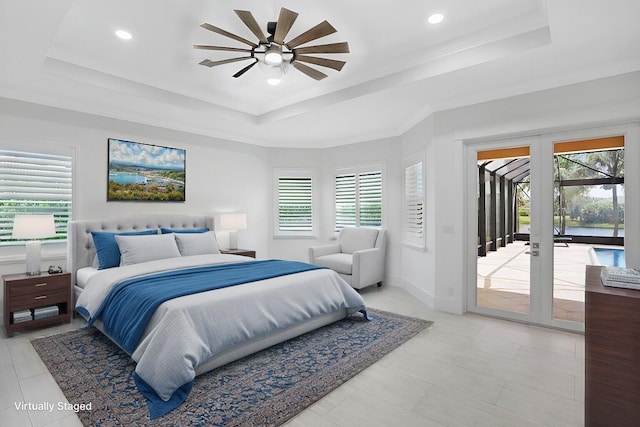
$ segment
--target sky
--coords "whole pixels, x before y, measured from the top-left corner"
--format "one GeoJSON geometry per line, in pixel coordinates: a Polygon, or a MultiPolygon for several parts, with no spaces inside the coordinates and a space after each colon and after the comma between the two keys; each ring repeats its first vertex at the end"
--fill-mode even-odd
{"type": "MultiPolygon", "coordinates": [[[[594,188],[589,191],[589,196],[596,198],[606,198],[611,199],[612,197],[612,191],[611,189],[607,190],[603,189],[599,186],[595,188],[594,188]]],[[[624,188],[620,186],[618,188],[618,198],[624,198],[624,188]]]]}
{"type": "Polygon", "coordinates": [[[140,166],[170,168],[178,168],[183,169],[185,165],[185,150],[159,146],[112,139],[109,139],[109,158],[110,162],[134,164],[140,166]]]}

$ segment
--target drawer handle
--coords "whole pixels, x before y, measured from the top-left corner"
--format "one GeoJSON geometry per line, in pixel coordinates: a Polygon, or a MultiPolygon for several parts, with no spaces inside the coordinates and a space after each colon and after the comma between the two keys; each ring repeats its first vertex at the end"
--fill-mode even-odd
{"type": "Polygon", "coordinates": [[[40,296],[33,298],[36,300],[42,299],[46,299],[48,297],[45,295],[41,296],[40,296]]]}
{"type": "Polygon", "coordinates": [[[46,283],[39,283],[34,285],[36,286],[34,287],[40,287],[45,286],[48,284],[46,283]]]}

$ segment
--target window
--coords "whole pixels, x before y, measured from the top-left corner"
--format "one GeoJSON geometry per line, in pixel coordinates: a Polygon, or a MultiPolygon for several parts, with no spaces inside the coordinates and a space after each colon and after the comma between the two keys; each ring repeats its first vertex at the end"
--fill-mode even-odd
{"type": "Polygon", "coordinates": [[[379,165],[371,167],[363,167],[337,170],[335,180],[335,231],[339,232],[343,227],[381,227],[383,222],[382,195],[383,191],[382,184],[382,169],[379,165]]]}
{"type": "Polygon", "coordinates": [[[313,173],[309,171],[285,170],[276,170],[274,174],[276,191],[275,214],[275,226],[274,235],[278,236],[309,236],[313,235],[315,228],[314,216],[313,195],[314,191],[313,184],[313,173]]]}
{"type": "Polygon", "coordinates": [[[0,245],[15,242],[12,238],[13,219],[16,214],[54,214],[57,236],[47,240],[65,240],[67,236],[67,222],[71,220],[72,206],[72,157],[68,155],[61,155],[0,149],[0,245]]]}
{"type": "Polygon", "coordinates": [[[410,159],[405,163],[404,184],[404,243],[424,250],[425,244],[424,221],[424,186],[423,155],[419,155],[410,159]]]}

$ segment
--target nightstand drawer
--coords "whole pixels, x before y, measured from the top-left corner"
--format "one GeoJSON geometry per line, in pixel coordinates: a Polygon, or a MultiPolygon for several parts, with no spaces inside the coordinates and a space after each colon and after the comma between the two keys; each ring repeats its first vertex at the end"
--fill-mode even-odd
{"type": "Polygon", "coordinates": [[[19,311],[25,309],[33,308],[67,302],[68,298],[68,290],[64,288],[52,291],[13,296],[10,299],[10,306],[13,311],[19,311]]]}
{"type": "Polygon", "coordinates": [[[65,276],[54,278],[50,277],[34,278],[20,281],[16,283],[10,283],[10,296],[47,293],[59,291],[66,291],[68,284],[65,276]]]}

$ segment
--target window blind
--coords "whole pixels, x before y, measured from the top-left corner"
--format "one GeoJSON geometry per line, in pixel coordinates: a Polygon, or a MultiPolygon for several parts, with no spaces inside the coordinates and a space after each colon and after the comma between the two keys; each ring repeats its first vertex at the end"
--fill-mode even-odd
{"type": "Polygon", "coordinates": [[[285,231],[313,232],[312,186],[312,177],[278,177],[278,230],[285,231]]]}
{"type": "Polygon", "coordinates": [[[405,211],[404,225],[405,227],[405,238],[411,243],[423,243],[424,239],[424,204],[423,171],[423,162],[419,161],[410,165],[405,168],[405,193],[404,197],[405,211]]]}
{"type": "Polygon", "coordinates": [[[345,174],[343,175],[336,176],[335,181],[335,231],[337,232],[345,227],[352,227],[356,226],[356,174],[345,174]]]}
{"type": "Polygon", "coordinates": [[[380,227],[382,224],[382,173],[379,171],[359,174],[359,226],[366,227],[380,227]]]}
{"type": "Polygon", "coordinates": [[[71,220],[72,206],[72,156],[8,150],[0,150],[0,245],[16,241],[11,238],[14,215],[19,214],[53,214],[56,227],[57,236],[47,240],[65,240],[67,236],[67,222],[71,220]]]}
{"type": "Polygon", "coordinates": [[[338,174],[335,179],[335,231],[338,232],[345,227],[382,227],[382,171],[368,171],[366,172],[353,172],[338,174]]]}

